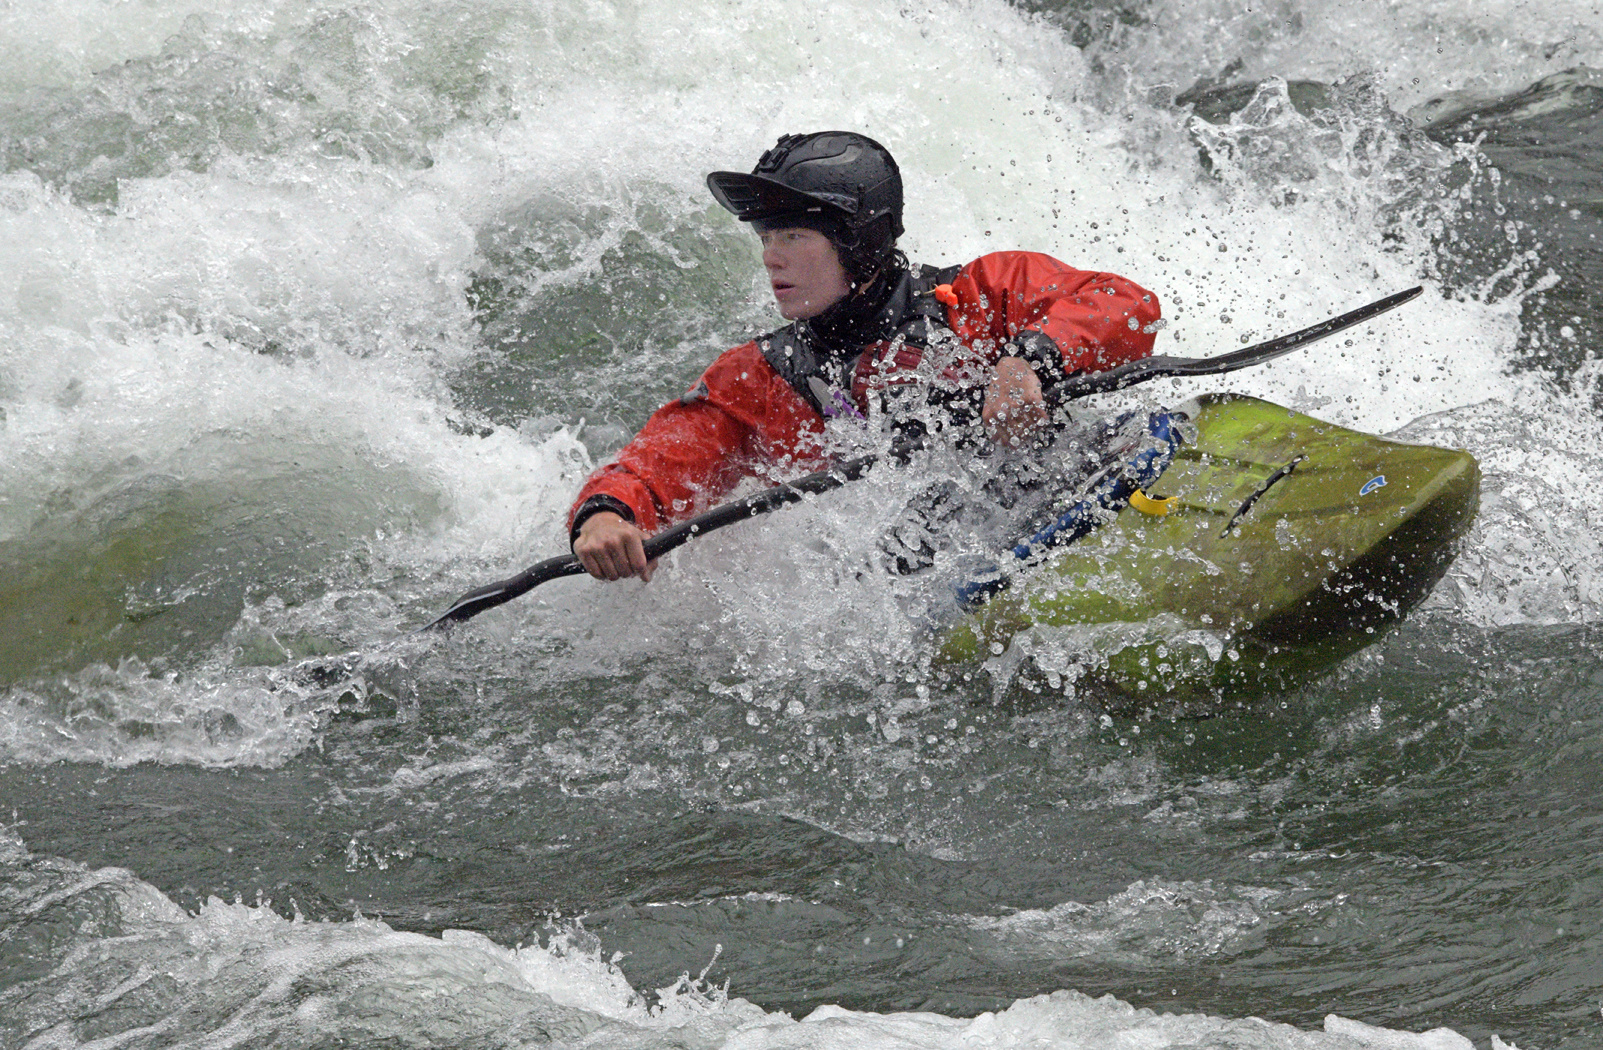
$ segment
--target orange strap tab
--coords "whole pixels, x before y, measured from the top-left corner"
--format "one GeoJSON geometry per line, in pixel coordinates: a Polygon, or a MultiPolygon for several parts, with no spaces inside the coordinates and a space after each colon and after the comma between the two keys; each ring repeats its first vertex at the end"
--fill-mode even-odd
{"type": "Polygon", "coordinates": [[[958,297],[950,284],[942,284],[934,287],[932,292],[937,301],[949,306],[956,306],[958,303],[958,297]]]}

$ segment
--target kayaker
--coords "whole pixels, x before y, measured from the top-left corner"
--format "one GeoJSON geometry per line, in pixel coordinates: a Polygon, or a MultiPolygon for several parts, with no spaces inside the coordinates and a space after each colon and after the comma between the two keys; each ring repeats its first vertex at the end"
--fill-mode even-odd
{"type": "Polygon", "coordinates": [[[1120,276],[1074,269],[1042,253],[989,253],[961,267],[937,268],[911,264],[895,245],[903,231],[900,169],[884,146],[858,133],[830,131],[781,137],[749,173],[713,172],[706,179],[713,198],[756,232],[779,313],[790,324],[721,354],[684,395],[655,412],[635,438],[585,482],[569,514],[571,548],[591,575],[608,581],[637,576],[649,582],[656,565],[645,558],[644,537],[715,502],[743,477],[816,469],[823,464],[825,421],[838,416],[867,419],[883,415],[903,431],[978,424],[990,440],[1016,447],[1047,422],[1043,393],[1067,375],[1114,366],[1150,355],[1160,310],[1155,296],[1120,276]]]}

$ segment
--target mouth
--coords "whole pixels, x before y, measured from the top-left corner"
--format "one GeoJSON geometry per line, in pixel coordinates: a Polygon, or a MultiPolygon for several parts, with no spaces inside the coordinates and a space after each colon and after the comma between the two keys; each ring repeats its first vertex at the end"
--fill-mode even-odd
{"type": "Polygon", "coordinates": [[[788,282],[776,281],[771,283],[772,292],[776,297],[783,293],[792,290],[795,286],[788,282]]]}

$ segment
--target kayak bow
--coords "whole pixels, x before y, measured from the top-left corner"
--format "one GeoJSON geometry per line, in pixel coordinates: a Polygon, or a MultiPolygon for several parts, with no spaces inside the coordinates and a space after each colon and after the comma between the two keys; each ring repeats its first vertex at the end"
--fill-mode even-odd
{"type": "Polygon", "coordinates": [[[1007,648],[1022,632],[1097,629],[1103,657],[1096,676],[1122,694],[1150,697],[1200,687],[1210,691],[1258,688],[1269,674],[1283,684],[1289,672],[1315,671],[1369,643],[1421,601],[1447,569],[1478,508],[1480,469],[1468,452],[1402,443],[1351,430],[1255,398],[1214,393],[1174,410],[1189,417],[1196,435],[1143,491],[1163,508],[1161,513],[1127,504],[1110,521],[1016,577],[1012,586],[948,629],[940,642],[944,658],[959,661],[984,659],[1007,648]],[[1211,645],[1238,657],[1194,659],[1185,647],[1204,649],[1211,645]]]}

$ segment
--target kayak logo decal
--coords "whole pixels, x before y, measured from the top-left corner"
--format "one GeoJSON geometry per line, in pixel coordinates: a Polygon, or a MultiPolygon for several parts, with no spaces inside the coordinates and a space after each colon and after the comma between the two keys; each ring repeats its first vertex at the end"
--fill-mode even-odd
{"type": "Polygon", "coordinates": [[[1386,485],[1387,481],[1384,475],[1377,475],[1364,484],[1360,490],[1359,496],[1366,496],[1386,485]]]}

